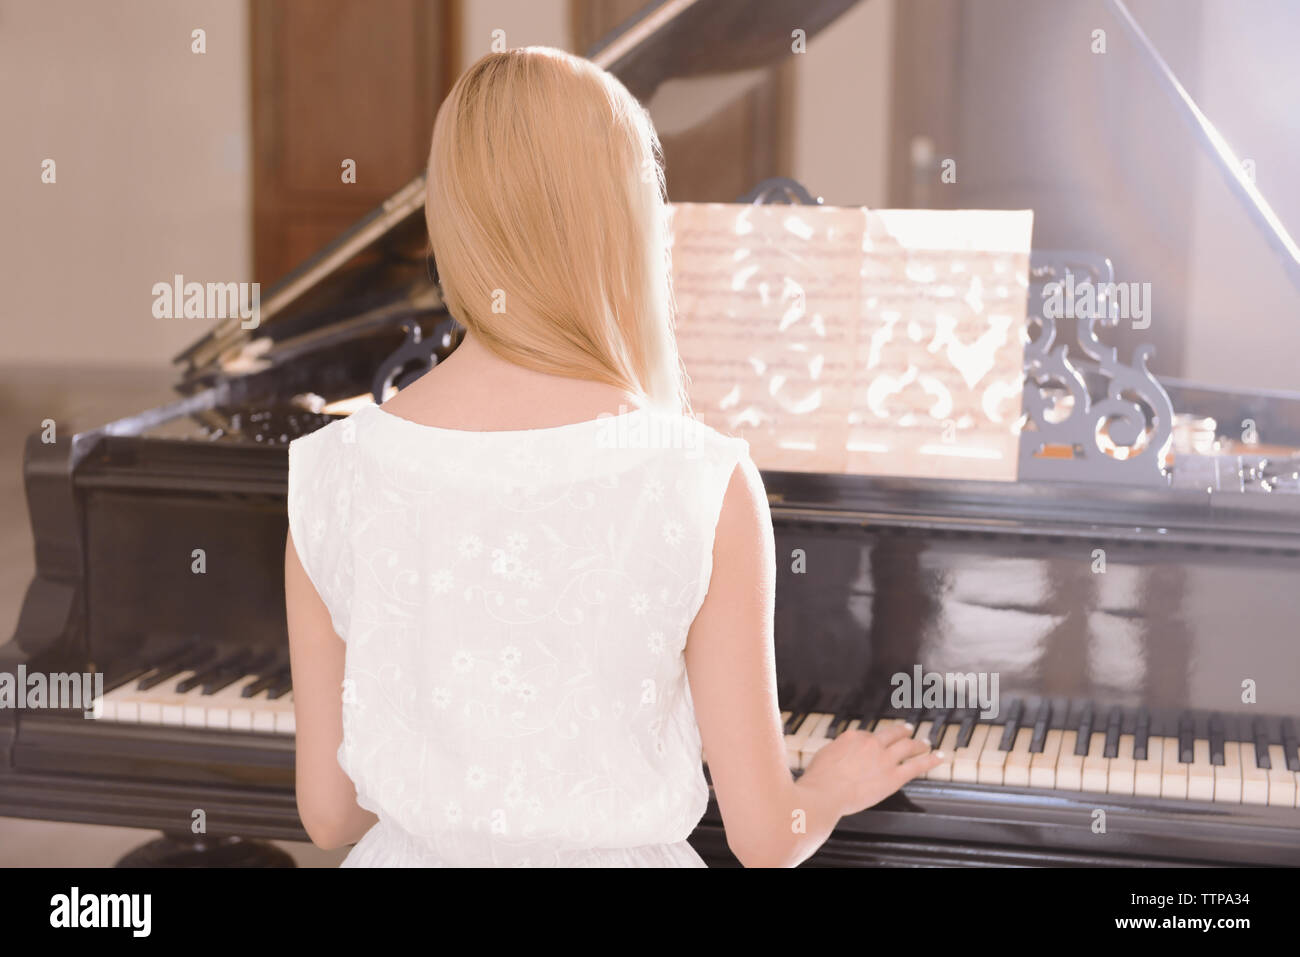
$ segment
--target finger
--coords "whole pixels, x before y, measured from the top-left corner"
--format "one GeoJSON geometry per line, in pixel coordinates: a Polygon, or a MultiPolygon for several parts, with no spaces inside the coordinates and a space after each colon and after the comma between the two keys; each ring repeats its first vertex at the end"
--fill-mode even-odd
{"type": "Polygon", "coordinates": [[[885,751],[889,758],[900,763],[916,755],[924,754],[930,751],[931,747],[926,740],[908,738],[891,744],[885,751]]]}
{"type": "Polygon", "coordinates": [[[940,751],[933,751],[917,755],[901,763],[898,771],[907,781],[926,773],[932,769],[947,761],[951,760],[951,754],[940,751]]]}
{"type": "Polygon", "coordinates": [[[872,737],[883,747],[887,748],[899,741],[910,738],[915,730],[909,726],[901,724],[895,724],[876,732],[872,732],[872,737]]]}

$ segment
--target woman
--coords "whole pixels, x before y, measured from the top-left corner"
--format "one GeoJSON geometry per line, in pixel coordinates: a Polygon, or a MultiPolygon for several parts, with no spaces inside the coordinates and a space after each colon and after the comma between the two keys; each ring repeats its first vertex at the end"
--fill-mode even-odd
{"type": "Polygon", "coordinates": [[[688,416],[672,326],[663,178],[657,138],[647,114],[616,79],[583,59],[542,47],[486,55],[461,77],[437,114],[429,163],[427,223],[448,309],[468,332],[451,357],[396,396],[291,444],[286,594],[296,711],[298,808],[311,840],[327,849],[359,841],[344,863],[350,866],[491,865],[702,866],[687,842],[708,801],[700,745],[707,757],[730,848],[745,865],[796,865],[818,848],[841,816],[871,806],[941,760],[901,730],[844,733],[824,748],[797,782],[787,768],[775,690],[773,644],[774,544],[764,488],[743,441],[723,436],[688,416]]]}

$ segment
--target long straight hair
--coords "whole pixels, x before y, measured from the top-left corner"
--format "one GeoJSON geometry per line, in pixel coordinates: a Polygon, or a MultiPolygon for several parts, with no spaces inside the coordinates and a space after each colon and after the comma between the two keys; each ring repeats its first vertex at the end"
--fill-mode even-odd
{"type": "Polygon", "coordinates": [[[674,331],[666,195],[660,143],[648,113],[615,77],[586,60],[548,47],[527,47],[487,54],[466,70],[439,109],[433,132],[428,168],[426,220],[444,297],[451,315],[500,358],[541,372],[608,383],[643,397],[649,405],[689,412],[674,331]]]}

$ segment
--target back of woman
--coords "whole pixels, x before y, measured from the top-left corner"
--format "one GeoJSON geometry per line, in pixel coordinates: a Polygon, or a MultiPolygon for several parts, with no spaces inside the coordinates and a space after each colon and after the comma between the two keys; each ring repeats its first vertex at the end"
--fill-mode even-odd
{"type": "Polygon", "coordinates": [[[545,47],[490,54],[465,71],[440,109],[431,145],[425,213],[444,300],[465,335],[451,356],[379,407],[368,407],[291,444],[285,578],[296,726],[298,809],[308,833],[323,848],[355,843],[348,865],[701,865],[686,840],[706,809],[703,749],[731,849],[747,865],[797,864],[822,844],[840,817],[874,803],[939,761],[900,727],[875,735],[850,729],[823,747],[797,782],[788,770],[777,705],[772,634],[775,554],[765,492],[744,441],[721,435],[690,417],[673,330],[665,190],[659,145],[647,113],[615,78],[586,61],[545,47]]]}
{"type": "Polygon", "coordinates": [[[475,433],[428,427],[371,407],[292,444],[291,530],[302,561],[347,643],[340,764],[356,784],[358,804],[378,814],[379,823],[355,849],[348,864],[692,864],[700,860],[684,842],[704,812],[707,794],[682,651],[709,583],[714,528],[724,491],[744,447],[691,420],[642,410],[548,429],[475,433]]]}

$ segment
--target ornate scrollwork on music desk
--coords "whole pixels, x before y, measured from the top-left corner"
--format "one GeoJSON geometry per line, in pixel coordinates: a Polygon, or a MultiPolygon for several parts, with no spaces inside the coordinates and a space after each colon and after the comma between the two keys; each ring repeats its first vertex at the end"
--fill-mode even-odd
{"type": "MultiPolygon", "coordinates": [[[[1147,367],[1155,347],[1146,344],[1136,349],[1131,364],[1121,362],[1116,348],[1099,341],[1097,327],[1117,325],[1112,265],[1107,259],[1084,253],[1036,252],[1031,261],[1029,323],[1039,329],[1025,350],[1025,381],[1019,467],[1019,478],[1164,486],[1169,484],[1166,456],[1172,440],[1173,414],[1171,399],[1147,367]],[[1045,306],[1051,299],[1052,283],[1081,286],[1086,282],[1092,286],[1094,305],[1075,317],[1075,343],[1066,341],[1054,309],[1037,308],[1034,297],[1045,306]]],[[[1065,311],[1066,322],[1075,310],[1065,311]]]]}

